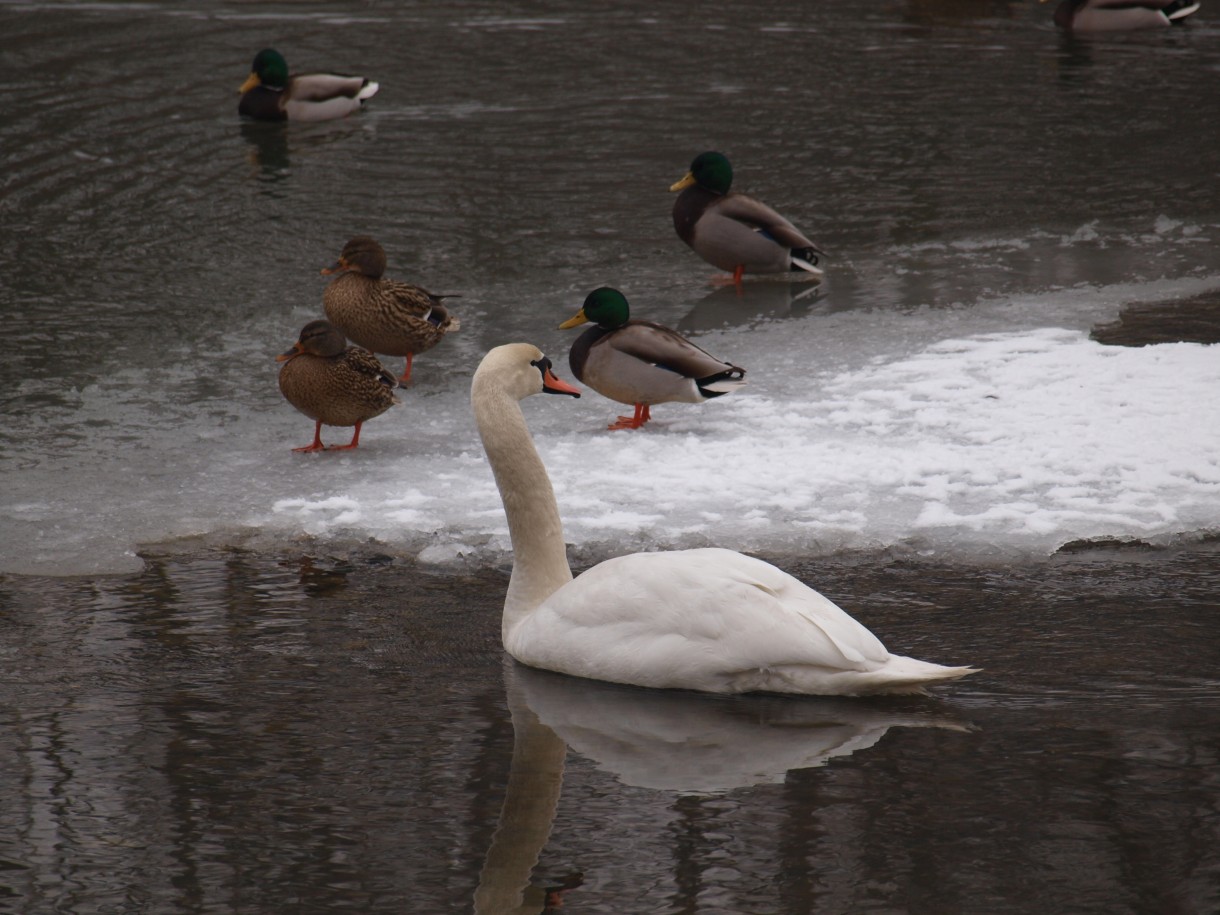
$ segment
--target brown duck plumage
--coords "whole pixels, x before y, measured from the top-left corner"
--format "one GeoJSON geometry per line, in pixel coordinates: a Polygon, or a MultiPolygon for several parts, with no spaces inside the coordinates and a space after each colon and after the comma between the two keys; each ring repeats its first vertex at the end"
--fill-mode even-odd
{"type": "Polygon", "coordinates": [[[353,449],[357,447],[361,425],[399,402],[392,391],[398,385],[392,374],[384,369],[374,355],[354,346],[348,346],[344,336],[327,321],[318,320],[305,325],[294,347],[276,358],[283,363],[279,375],[279,387],[285,398],[299,411],[315,421],[315,439],[310,445],[292,450],[300,452],[353,449]],[[344,446],[324,446],[319,438],[322,424],[355,428],[351,442],[344,446]]]}
{"type": "Polygon", "coordinates": [[[445,296],[435,295],[420,287],[382,278],[386,265],[385,252],[379,243],[367,236],[356,236],[346,244],[337,263],[322,270],[323,275],[339,274],[326,288],[323,299],[325,313],[334,326],[355,343],[375,353],[407,357],[406,367],[400,383],[409,382],[413,357],[432,348],[448,333],[460,329],[460,321],[440,303],[445,296]]]}

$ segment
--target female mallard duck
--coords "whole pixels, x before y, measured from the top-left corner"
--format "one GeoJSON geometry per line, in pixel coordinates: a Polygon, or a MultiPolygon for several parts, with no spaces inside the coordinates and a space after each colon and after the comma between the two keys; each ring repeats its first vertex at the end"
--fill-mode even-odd
{"type": "Polygon", "coordinates": [[[1198,11],[1199,3],[1188,0],[1062,0],[1054,12],[1054,21],[1059,27],[1075,31],[1109,31],[1134,30],[1167,27],[1198,11]]]}
{"type": "Polygon", "coordinates": [[[717,548],[640,553],[612,558],[573,578],[567,559],[561,520],[551,483],[525,423],[520,400],[544,392],[578,395],[578,391],[555,377],[549,361],[536,346],[517,342],[492,349],[483,359],[472,380],[471,397],[476,423],[505,508],[514,557],[502,618],[502,642],[508,653],[523,664],[580,677],[655,688],[685,689],[716,693],[769,692],[837,695],[919,691],[923,685],[973,673],[970,667],[948,667],[891,654],[870,631],[826,598],[775,566],[730,550],[717,548]]]}
{"type": "Polygon", "coordinates": [[[372,354],[356,347],[349,347],[343,336],[327,321],[317,320],[306,324],[293,348],[276,357],[282,364],[279,375],[279,387],[285,398],[299,411],[315,421],[315,439],[310,445],[292,449],[297,452],[357,449],[361,427],[364,422],[383,413],[398,402],[392,391],[398,384],[372,354]],[[341,446],[324,446],[320,437],[322,424],[355,428],[351,443],[341,446]]]}
{"type": "Polygon", "coordinates": [[[733,273],[734,282],[740,283],[743,273],[774,274],[800,270],[821,277],[817,254],[825,254],[789,221],[771,208],[745,195],[730,192],[733,174],[729,160],[719,152],[705,152],[693,159],[689,172],[671,187],[670,191],[682,191],[674,203],[673,220],[678,236],[706,261],[719,268],[733,273]]]}
{"type": "Polygon", "coordinates": [[[601,287],[590,293],[576,315],[559,326],[565,330],[591,321],[597,325],[585,331],[574,343],[570,351],[569,365],[576,378],[610,399],[634,406],[634,416],[620,416],[608,429],[638,429],[650,419],[650,404],[670,402],[699,403],[731,392],[744,385],[744,369],[717,359],[687,340],[675,331],[658,324],[629,318],[629,305],[622,293],[613,288],[601,287]]]}
{"type": "Polygon", "coordinates": [[[360,109],[365,101],[378,91],[380,85],[365,78],[322,73],[289,75],[287,63],[278,51],[268,48],[257,52],[252,65],[252,72],[240,89],[239,114],[258,120],[273,121],[321,121],[342,118],[360,109]]]}
{"type": "Polygon", "coordinates": [[[353,342],[375,353],[406,357],[406,368],[399,381],[404,385],[409,383],[414,356],[436,346],[445,334],[460,329],[460,321],[441,304],[444,295],[435,295],[420,287],[382,278],[386,265],[386,255],[380,244],[369,236],[357,236],[347,242],[337,263],[320,271],[324,275],[341,274],[324,289],[323,307],[329,320],[353,342]]]}

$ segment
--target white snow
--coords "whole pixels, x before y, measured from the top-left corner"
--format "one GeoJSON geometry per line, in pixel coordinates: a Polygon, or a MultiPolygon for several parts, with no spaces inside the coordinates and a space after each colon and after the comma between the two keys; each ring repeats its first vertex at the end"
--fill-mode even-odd
{"type": "MultiPolygon", "coordinates": [[[[1034,307],[1054,314],[1049,300],[1106,299],[1109,313],[1120,290],[1065,290],[1035,302],[1005,302],[916,314],[846,312],[775,321],[699,335],[699,344],[748,368],[747,388],[703,405],[660,405],[644,430],[608,432],[604,425],[624,409],[589,390],[582,399],[531,397],[523,406],[553,481],[576,562],[634,550],[713,544],[777,556],[883,548],[953,555],[1048,554],[1069,540],[1130,537],[1163,542],[1220,528],[1220,348],[1194,344],[1115,348],[1091,341],[1080,326],[1017,327],[1034,307]]],[[[0,498],[7,529],[4,571],[89,572],[131,568],[133,546],[181,538],[268,547],[308,539],[312,548],[339,551],[358,545],[434,563],[506,561],[510,544],[499,498],[470,417],[467,372],[405,392],[403,406],[366,425],[358,451],[296,455],[289,450],[310,440],[312,425],[270,394],[248,409],[175,422],[156,417],[134,432],[119,411],[123,398],[80,391],[80,421],[95,420],[91,490],[66,444],[62,468],[51,460],[26,472],[21,490],[0,498]]],[[[566,335],[540,341],[566,377],[566,335]]],[[[326,440],[347,441],[347,430],[323,430],[326,440]]]]}

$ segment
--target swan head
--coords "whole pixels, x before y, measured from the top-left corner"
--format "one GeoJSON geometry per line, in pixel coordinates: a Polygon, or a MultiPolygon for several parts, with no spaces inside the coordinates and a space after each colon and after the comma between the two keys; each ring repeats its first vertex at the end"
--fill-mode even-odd
{"type": "Polygon", "coordinates": [[[472,383],[472,397],[477,397],[481,389],[495,389],[505,392],[518,401],[538,393],[564,394],[579,398],[580,390],[555,376],[550,359],[537,347],[526,343],[513,343],[499,346],[489,351],[484,357],[475,373],[472,383]]]}

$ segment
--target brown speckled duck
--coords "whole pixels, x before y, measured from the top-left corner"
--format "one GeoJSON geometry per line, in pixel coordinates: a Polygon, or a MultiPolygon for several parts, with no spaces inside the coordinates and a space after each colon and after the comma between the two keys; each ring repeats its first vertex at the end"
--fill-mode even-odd
{"type": "Polygon", "coordinates": [[[1199,3],[1188,0],[1062,0],[1055,9],[1054,20],[1059,27],[1073,31],[1086,32],[1136,30],[1168,27],[1183,20],[1198,10],[1199,3]]]}
{"type": "Polygon", "coordinates": [[[650,420],[650,404],[670,402],[700,403],[731,392],[744,385],[745,370],[715,358],[671,329],[651,322],[630,319],[628,302],[621,292],[608,286],[590,292],[578,314],[559,326],[565,330],[591,321],[597,325],[587,330],[574,342],[569,355],[570,368],[577,379],[610,399],[634,406],[634,416],[619,416],[609,429],[637,429],[650,420]]]}
{"type": "Polygon", "coordinates": [[[269,121],[323,121],[341,118],[361,109],[364,102],[378,91],[380,85],[363,77],[323,73],[289,75],[286,59],[276,50],[268,48],[258,52],[254,59],[250,75],[240,89],[239,114],[256,120],[269,121]]]}
{"type": "Polygon", "coordinates": [[[276,357],[282,364],[279,375],[279,387],[285,398],[298,410],[316,422],[314,441],[310,445],[292,449],[296,452],[356,449],[362,424],[400,403],[392,391],[398,384],[373,355],[357,347],[349,346],[341,333],[325,320],[317,320],[306,324],[293,348],[276,357]],[[324,446],[319,435],[323,424],[356,428],[349,445],[324,446]]]}
{"type": "Polygon", "coordinates": [[[821,277],[823,271],[817,267],[818,255],[824,253],[789,221],[770,207],[743,194],[730,192],[733,174],[729,159],[719,152],[704,152],[694,159],[687,174],[671,186],[670,191],[681,191],[675,202],[672,215],[675,229],[680,238],[708,263],[732,273],[735,284],[740,282],[743,274],[777,274],[799,271],[810,274],[810,279],[821,277]]]}
{"type": "Polygon", "coordinates": [[[357,236],[347,242],[337,263],[320,271],[325,275],[340,274],[324,289],[323,304],[327,318],[353,342],[375,353],[407,357],[405,370],[399,381],[404,385],[409,382],[414,356],[435,347],[445,335],[460,328],[460,321],[441,304],[441,300],[450,296],[435,295],[420,287],[382,278],[386,265],[385,252],[379,243],[369,236],[357,236]]]}

